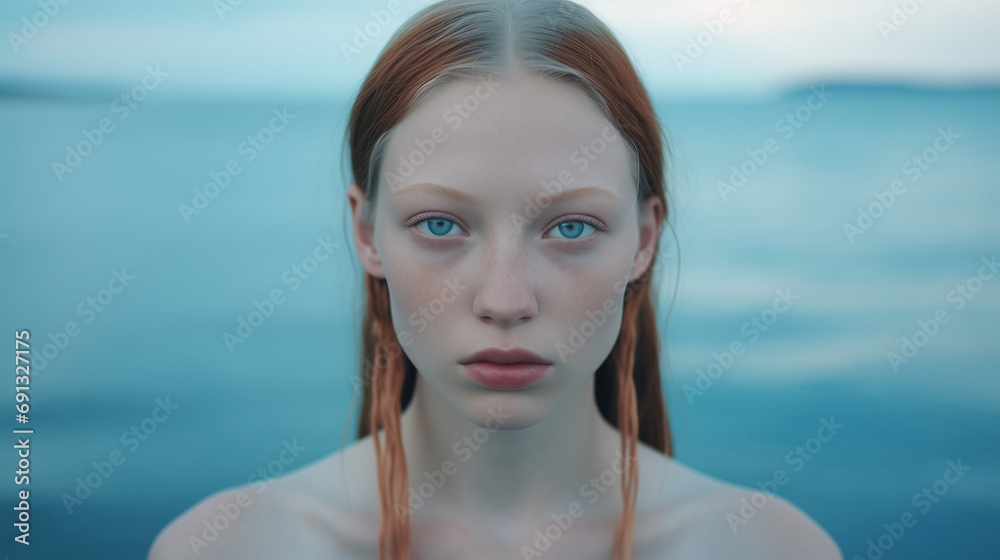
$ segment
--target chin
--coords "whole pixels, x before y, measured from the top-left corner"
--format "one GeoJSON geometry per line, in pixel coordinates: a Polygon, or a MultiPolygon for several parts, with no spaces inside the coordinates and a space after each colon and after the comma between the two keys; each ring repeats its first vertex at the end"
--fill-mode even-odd
{"type": "Polygon", "coordinates": [[[449,402],[458,414],[477,426],[491,432],[529,428],[545,417],[549,410],[545,404],[548,399],[526,391],[495,391],[483,388],[467,388],[447,396],[445,400],[449,402]]]}
{"type": "Polygon", "coordinates": [[[459,396],[457,404],[462,415],[477,426],[490,430],[519,430],[531,427],[545,419],[558,405],[555,395],[538,387],[514,391],[498,391],[476,387],[469,392],[459,396]]]}

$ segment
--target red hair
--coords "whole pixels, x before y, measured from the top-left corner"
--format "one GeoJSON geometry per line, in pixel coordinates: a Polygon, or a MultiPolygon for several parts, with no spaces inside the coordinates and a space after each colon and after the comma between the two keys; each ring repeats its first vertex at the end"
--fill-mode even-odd
{"type": "MultiPolygon", "coordinates": [[[[392,36],[362,85],[351,111],[347,131],[353,181],[365,194],[367,218],[372,215],[385,147],[390,133],[421,99],[452,79],[498,73],[517,65],[578,86],[624,137],[636,170],[634,175],[640,202],[657,196],[666,209],[664,170],[665,141],[646,91],[628,57],[609,29],[585,8],[565,0],[444,0],[419,11],[392,36]]],[[[595,398],[602,416],[620,431],[625,468],[621,481],[624,508],[615,543],[616,560],[630,560],[638,481],[637,440],[669,456],[672,448],[659,371],[659,335],[653,306],[652,265],[626,287],[619,336],[611,352],[595,373],[595,398]]],[[[390,295],[386,281],[365,273],[366,304],[362,326],[363,394],[358,430],[359,439],[372,434],[375,449],[381,508],[379,559],[409,560],[410,550],[408,507],[395,508],[395,504],[408,504],[408,481],[400,427],[401,414],[412,398],[418,372],[397,341],[390,311],[390,295]]]]}

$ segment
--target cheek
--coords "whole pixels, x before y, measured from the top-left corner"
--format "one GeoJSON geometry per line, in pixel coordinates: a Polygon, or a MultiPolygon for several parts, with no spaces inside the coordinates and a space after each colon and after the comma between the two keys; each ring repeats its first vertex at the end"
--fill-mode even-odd
{"type": "Polygon", "coordinates": [[[557,308],[552,311],[558,316],[552,320],[559,324],[558,334],[554,343],[562,350],[556,354],[566,364],[586,370],[596,369],[611,351],[620,331],[623,307],[623,300],[629,274],[631,259],[625,259],[620,255],[631,255],[622,248],[599,267],[590,267],[574,274],[574,282],[562,284],[566,288],[552,294],[558,301],[557,308]]]}
{"type": "MultiPolygon", "coordinates": [[[[400,255],[390,253],[384,256],[386,275],[390,286],[392,318],[398,337],[402,338],[405,334],[414,341],[433,339],[435,331],[441,331],[447,323],[446,317],[454,313],[462,294],[453,288],[457,283],[447,274],[418,260],[411,254],[400,251],[400,255]]],[[[426,345],[410,346],[409,351],[426,347],[426,345]]]]}

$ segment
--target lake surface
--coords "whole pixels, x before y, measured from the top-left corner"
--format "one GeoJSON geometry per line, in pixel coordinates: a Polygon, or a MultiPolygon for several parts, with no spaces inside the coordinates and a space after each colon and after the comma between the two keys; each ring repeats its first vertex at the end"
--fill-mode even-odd
{"type": "MultiPolygon", "coordinates": [[[[884,559],[997,558],[1000,540],[1000,277],[983,264],[1000,256],[1000,91],[947,92],[827,85],[823,102],[808,88],[771,101],[740,104],[659,102],[657,108],[671,141],[671,211],[678,237],[662,242],[661,322],[673,377],[665,380],[678,459],[722,479],[752,487],[785,473],[779,493],[812,516],[834,536],[847,558],[866,556],[870,540],[892,545],[884,559]],[[916,522],[898,538],[883,535],[908,512],[916,522]],[[831,438],[815,439],[824,423],[843,425],[831,438]],[[969,468],[960,478],[946,472],[950,462],[969,468]],[[735,343],[743,354],[726,356],[735,343]]],[[[163,104],[152,96],[122,117],[111,96],[86,101],[25,95],[1,98],[0,317],[4,333],[29,328],[38,353],[51,341],[44,369],[36,361],[32,386],[31,552],[3,544],[13,558],[142,558],[159,529],[195,502],[222,488],[243,484],[293,442],[305,448],[288,468],[299,468],[340,448],[353,392],[350,377],[358,371],[361,276],[345,221],[345,169],[339,164],[347,99],[323,104],[163,104]],[[238,344],[223,336],[276,288],[287,298],[238,344]],[[123,460],[86,499],[68,508],[64,498],[116,451],[123,460]],[[334,255],[294,284],[285,273],[312,254],[320,239],[337,247],[334,255]],[[288,122],[251,160],[244,141],[269,123],[277,110],[288,122]],[[66,146],[76,146],[106,118],[113,124],[90,153],[70,168],[66,146]],[[241,166],[214,198],[196,201],[194,192],[235,158],[241,166]],[[121,437],[134,425],[152,428],[145,440],[121,437]],[[169,417],[155,411],[166,398],[174,407],[169,417]],[[76,336],[62,335],[69,320],[77,323],[76,336]]],[[[5,475],[2,498],[9,515],[16,489],[5,475]]],[[[14,400],[11,382],[0,389],[4,403],[14,400]]],[[[7,451],[3,468],[14,466],[14,452],[7,451]]]]}

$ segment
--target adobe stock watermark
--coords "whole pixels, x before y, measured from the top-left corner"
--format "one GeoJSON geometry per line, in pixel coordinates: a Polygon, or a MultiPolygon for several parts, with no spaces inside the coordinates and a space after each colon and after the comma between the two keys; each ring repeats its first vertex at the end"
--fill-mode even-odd
{"type": "MultiPolygon", "coordinates": [[[[723,202],[727,202],[730,196],[746,185],[747,181],[769,162],[770,156],[778,152],[781,147],[781,141],[773,137],[768,137],[762,143],[762,147],[751,147],[746,150],[748,157],[738,165],[732,165],[729,181],[717,181],[716,188],[723,202]]],[[[784,141],[790,140],[815,114],[823,108],[834,93],[826,91],[825,85],[821,84],[818,88],[814,85],[810,89],[811,93],[805,103],[801,104],[793,111],[787,113],[776,121],[774,127],[775,131],[781,134],[784,141]]]]}
{"type": "MultiPolygon", "coordinates": [[[[857,219],[853,224],[848,221],[843,222],[843,230],[849,242],[853,245],[857,236],[862,235],[896,203],[897,198],[906,193],[907,185],[900,179],[895,179],[889,184],[889,188],[884,191],[873,190],[874,201],[865,208],[857,207],[857,219]]],[[[954,133],[949,125],[946,131],[943,127],[937,129],[938,134],[929,146],[924,149],[921,153],[911,157],[901,166],[901,173],[909,178],[911,183],[916,183],[931,167],[939,158],[942,153],[948,151],[955,142],[961,135],[954,133]]]]}
{"type": "MultiPolygon", "coordinates": [[[[915,322],[918,328],[910,335],[901,337],[899,351],[889,351],[886,355],[890,365],[895,373],[899,373],[901,365],[906,364],[918,354],[940,331],[943,325],[952,321],[947,307],[941,307],[936,310],[929,319],[922,319],[915,322]]],[[[983,263],[979,268],[976,274],[969,276],[964,283],[957,284],[945,294],[945,301],[951,305],[953,311],[961,311],[984,287],[985,283],[991,280],[1000,270],[1000,264],[995,253],[989,260],[984,256],[979,261],[983,263]]]]}
{"type": "Polygon", "coordinates": [[[611,296],[603,300],[599,308],[587,310],[585,318],[577,325],[570,328],[569,335],[565,341],[557,341],[554,345],[562,363],[566,363],[567,357],[583,347],[604,325],[613,320],[621,310],[620,300],[626,300],[641,287],[642,283],[653,278],[653,274],[663,266],[664,257],[673,255],[657,251],[649,265],[653,272],[643,276],[644,279],[629,283],[630,271],[614,283],[613,288],[614,294],[625,294],[620,298],[616,296],[611,296]]]}
{"type": "MultiPolygon", "coordinates": [[[[83,163],[84,159],[93,153],[95,149],[105,141],[107,136],[116,130],[116,125],[111,117],[104,117],[98,121],[97,126],[92,129],[82,129],[83,138],[74,145],[65,145],[66,154],[62,161],[52,160],[51,166],[58,182],[62,183],[65,175],[73,172],[83,163]]],[[[110,112],[118,117],[118,121],[123,121],[129,117],[149,95],[153,90],[157,89],[169,73],[161,70],[159,64],[155,68],[146,65],[146,73],[139,83],[112,101],[109,108],[110,112]]]]}
{"type": "Polygon", "coordinates": [[[408,323],[412,326],[417,327],[417,334],[421,333],[443,313],[447,305],[455,301],[461,292],[465,291],[468,287],[460,282],[460,278],[456,277],[453,279],[446,280],[444,288],[442,288],[440,297],[430,301],[426,307],[421,306],[418,311],[413,312],[408,319],[408,323]]]}
{"type": "Polygon", "coordinates": [[[532,535],[534,539],[531,545],[521,545],[520,552],[525,560],[542,557],[564,534],[570,530],[575,520],[580,518],[585,513],[587,505],[592,505],[598,501],[600,497],[617,484],[621,476],[630,466],[630,459],[622,455],[620,450],[615,450],[615,457],[610,468],[604,469],[597,477],[592,477],[580,487],[579,493],[581,498],[585,498],[586,504],[576,501],[571,502],[564,511],[553,512],[550,516],[553,521],[541,529],[536,529],[532,535]]]}
{"type": "MultiPolygon", "coordinates": [[[[408,320],[409,325],[417,327],[417,334],[424,332],[439,316],[443,314],[446,307],[457,300],[458,296],[468,288],[457,276],[453,279],[445,280],[440,297],[432,299],[426,306],[422,306],[411,314],[408,320]]],[[[390,361],[397,359],[402,354],[402,347],[408,347],[414,340],[408,329],[401,329],[396,335],[396,340],[387,346],[376,343],[374,359],[380,369],[385,369],[390,361]]],[[[355,394],[359,393],[363,387],[371,383],[376,364],[365,357],[361,373],[352,376],[351,380],[355,394]]]]}
{"type": "MultiPolygon", "coordinates": [[[[571,327],[568,339],[564,342],[560,340],[555,343],[554,347],[557,352],[562,363],[566,363],[567,357],[583,347],[589,339],[621,310],[617,297],[612,296],[605,299],[600,308],[588,310],[586,314],[587,318],[582,321],[579,325],[571,327]]],[[[624,294],[628,288],[628,275],[614,283],[614,294],[624,294]]]]}
{"type": "MultiPolygon", "coordinates": [[[[448,140],[447,132],[441,127],[436,127],[430,133],[428,137],[414,140],[415,147],[406,156],[400,155],[394,172],[389,169],[389,161],[385,163],[386,168],[385,179],[393,193],[403,186],[404,180],[409,177],[430,158],[438,146],[448,140]]],[[[486,77],[478,77],[479,83],[471,94],[465,96],[460,102],[456,102],[442,113],[442,119],[454,131],[458,130],[466,120],[470,118],[478,109],[484,101],[488,100],[503,82],[496,81],[491,73],[486,77]]]]}
{"type": "MultiPolygon", "coordinates": [[[[527,225],[541,215],[543,209],[552,204],[554,196],[575,181],[575,174],[569,167],[559,171],[553,179],[540,183],[543,190],[533,198],[525,196],[525,208],[523,213],[512,213],[510,217],[518,232],[522,232],[527,225]]],[[[586,145],[581,145],[569,155],[569,162],[578,173],[582,173],[599,157],[608,150],[611,144],[618,141],[620,137],[619,133],[612,126],[608,125],[586,145]]]]}
{"type": "MultiPolygon", "coordinates": [[[[243,170],[238,159],[232,158],[219,170],[213,170],[208,173],[209,179],[200,189],[196,187],[192,189],[193,195],[190,204],[180,203],[178,209],[186,224],[190,224],[192,216],[198,215],[208,207],[212,200],[216,198],[230,183],[234,177],[240,174],[243,170]]],[[[271,110],[273,115],[266,126],[262,127],[254,134],[250,135],[236,146],[237,153],[243,156],[243,161],[248,164],[256,159],[274,140],[277,134],[285,130],[288,125],[295,117],[285,107],[280,110],[276,108],[271,110]]]]}
{"type": "MultiPolygon", "coordinates": [[[[247,313],[245,317],[241,315],[236,318],[235,334],[227,331],[222,334],[223,341],[231,354],[235,352],[236,347],[243,344],[276,311],[277,307],[288,301],[284,289],[274,288],[267,297],[261,300],[254,300],[252,304],[254,309],[247,313]]],[[[302,283],[313,275],[319,268],[321,263],[327,261],[341,244],[332,241],[332,236],[328,235],[325,239],[317,236],[317,242],[310,254],[284,271],[281,276],[282,283],[288,287],[289,292],[295,292],[301,287],[302,283]]]]}
{"type": "Polygon", "coordinates": [[[875,538],[867,541],[868,547],[864,556],[857,554],[853,555],[851,560],[879,560],[901,540],[909,530],[917,524],[920,516],[926,514],[949,492],[950,488],[959,482],[972,468],[962,464],[962,458],[946,461],[946,468],[941,477],[912,496],[911,503],[916,508],[919,515],[910,510],[905,511],[896,519],[882,525],[884,532],[875,538]]]}
{"type": "MultiPolygon", "coordinates": [[[[81,505],[112,476],[116,469],[125,463],[128,456],[119,449],[115,449],[109,453],[106,460],[92,461],[93,470],[82,477],[77,477],[75,481],[77,485],[72,494],[63,492],[61,498],[69,515],[74,514],[73,508],[81,505]]],[[[121,446],[127,450],[130,455],[140,448],[159,427],[159,425],[167,421],[180,406],[171,402],[170,396],[154,399],[155,406],[152,410],[151,414],[121,434],[120,440],[121,446]]]]}
{"type": "Polygon", "coordinates": [[[389,0],[385,8],[369,12],[371,18],[362,26],[354,27],[355,34],[351,43],[341,42],[341,50],[346,62],[350,63],[352,57],[360,54],[362,50],[369,46],[374,38],[387,28],[393,17],[402,10],[400,0],[389,0]]]}
{"type": "Polygon", "coordinates": [[[889,41],[892,34],[899,32],[901,28],[909,22],[911,17],[915,15],[928,0],[904,0],[901,2],[893,5],[892,9],[887,19],[878,19],[877,26],[884,40],[889,41]]]}
{"type": "Polygon", "coordinates": [[[545,14],[548,21],[551,26],[556,26],[561,24],[565,19],[578,16],[576,5],[567,1],[566,3],[559,3],[555,10],[547,10],[545,14]]]}
{"type": "MultiPolygon", "coordinates": [[[[127,266],[119,269],[109,271],[111,276],[105,287],[98,290],[92,295],[86,297],[75,308],[78,316],[83,318],[83,324],[90,324],[101,313],[115,301],[117,295],[122,293],[136,277],[127,272],[127,266]]],[[[49,332],[48,337],[49,342],[45,343],[38,354],[34,354],[33,368],[35,373],[41,372],[67,348],[73,339],[82,334],[81,325],[74,321],[67,321],[63,328],[55,333],[49,332]]]]}
{"type": "Polygon", "coordinates": [[[244,0],[212,0],[212,6],[220,22],[224,20],[226,16],[235,12],[235,9],[243,4],[244,0]]]}
{"type": "MultiPolygon", "coordinates": [[[[200,556],[203,549],[207,548],[240,517],[243,512],[253,504],[253,495],[247,491],[240,490],[231,500],[216,505],[219,513],[212,512],[212,519],[203,519],[200,535],[192,534],[188,536],[188,543],[195,556],[200,556]]],[[[282,474],[288,466],[292,465],[307,448],[298,444],[296,438],[290,443],[286,440],[282,441],[282,448],[275,459],[271,460],[266,466],[259,468],[247,478],[247,482],[257,496],[263,494],[276,478],[282,474]]]]}
{"type": "Polygon", "coordinates": [[[12,50],[16,54],[36,36],[61,12],[63,6],[67,5],[71,0],[40,0],[36,3],[41,8],[30,16],[21,17],[21,26],[18,33],[12,32],[8,32],[8,40],[12,50]]]}
{"type": "MultiPolygon", "coordinates": [[[[717,18],[702,21],[703,30],[699,31],[695,36],[689,37],[683,52],[675,50],[672,55],[676,69],[680,72],[684,72],[684,67],[690,65],[704,53],[724,32],[727,27],[736,21],[736,16],[733,9],[722,9],[717,18]]],[[[736,3],[740,10],[746,10],[750,4],[750,0],[738,0],[736,3]]]]}
{"type": "Polygon", "coordinates": [[[395,341],[388,345],[376,344],[374,362],[365,358],[362,367],[362,373],[351,376],[351,381],[355,395],[359,394],[363,387],[369,385],[373,379],[375,367],[377,367],[382,370],[386,369],[390,361],[397,359],[402,353],[402,347],[409,346],[413,341],[409,333],[404,331],[401,335],[397,337],[398,343],[395,341]]]}
{"type": "Polygon", "coordinates": [[[775,289],[776,297],[769,306],[760,313],[753,316],[741,326],[740,332],[745,336],[747,341],[746,345],[739,340],[731,342],[721,354],[713,352],[713,360],[704,369],[699,368],[693,385],[689,383],[682,384],[682,391],[689,405],[693,404],[695,397],[701,396],[712,387],[733,365],[737,358],[745,354],[747,346],[754,344],[777,322],[781,315],[789,311],[795,303],[802,296],[792,293],[790,286],[783,289],[775,289]]]}
{"type": "Polygon", "coordinates": [[[496,409],[488,409],[489,417],[484,421],[485,426],[478,427],[469,435],[464,436],[452,446],[452,452],[458,458],[458,462],[448,459],[442,461],[440,468],[432,472],[424,471],[425,480],[420,482],[416,488],[410,487],[406,505],[394,503],[394,509],[398,518],[402,519],[413,514],[418,510],[443,487],[452,476],[457,473],[461,464],[472,458],[473,454],[488,442],[491,434],[497,431],[512,415],[503,413],[501,406],[496,409]]]}
{"type": "MultiPolygon", "coordinates": [[[[777,495],[780,488],[788,484],[791,480],[788,472],[783,469],[777,469],[768,480],[757,481],[757,486],[761,492],[753,492],[749,499],[741,497],[739,501],[740,506],[737,512],[726,512],[725,518],[733,535],[737,534],[740,529],[751,521],[777,495]]],[[[810,460],[811,461],[845,426],[836,422],[832,415],[830,418],[821,418],[819,427],[814,436],[807,439],[800,445],[796,445],[784,457],[784,463],[790,467],[792,473],[800,472],[810,460]]]]}

